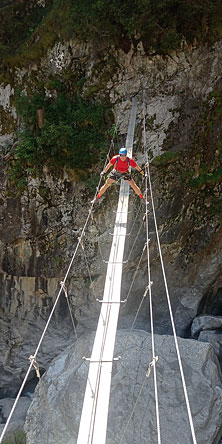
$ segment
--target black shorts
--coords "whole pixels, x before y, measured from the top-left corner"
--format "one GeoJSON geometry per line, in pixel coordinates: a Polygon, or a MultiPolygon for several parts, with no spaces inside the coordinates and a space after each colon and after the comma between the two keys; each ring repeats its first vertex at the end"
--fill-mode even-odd
{"type": "Polygon", "coordinates": [[[114,169],[113,169],[110,174],[109,177],[111,179],[117,181],[120,179],[123,179],[127,181],[130,181],[132,178],[131,174],[127,172],[123,173],[120,172],[114,169]]]}

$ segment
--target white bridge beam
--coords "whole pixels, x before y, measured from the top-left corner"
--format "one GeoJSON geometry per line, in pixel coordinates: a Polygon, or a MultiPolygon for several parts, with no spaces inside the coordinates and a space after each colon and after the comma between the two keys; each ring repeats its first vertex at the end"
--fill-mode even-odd
{"type": "MultiPolygon", "coordinates": [[[[109,403],[111,382],[112,367],[115,341],[120,307],[122,273],[124,249],[127,223],[129,192],[129,184],[122,180],[121,183],[112,244],[107,270],[103,299],[101,303],[101,310],[89,367],[88,380],[86,388],[79,430],[77,444],[105,444],[106,440],[106,435],[109,403]]],[[[129,157],[132,157],[132,152],[137,105],[137,100],[134,98],[132,102],[132,106],[127,136],[126,145],[129,157]]]]}

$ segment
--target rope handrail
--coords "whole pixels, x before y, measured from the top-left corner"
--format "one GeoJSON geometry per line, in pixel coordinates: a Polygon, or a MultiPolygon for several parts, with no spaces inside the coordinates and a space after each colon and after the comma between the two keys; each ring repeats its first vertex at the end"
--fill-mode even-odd
{"type": "MultiPolygon", "coordinates": [[[[148,194],[148,172],[146,167],[145,170],[145,188],[146,210],[145,218],[146,230],[147,254],[147,270],[148,276],[149,296],[150,316],[151,338],[152,351],[153,365],[154,383],[155,403],[156,414],[157,434],[158,444],[161,444],[160,419],[159,410],[158,387],[157,382],[156,359],[155,347],[154,328],[153,313],[152,294],[152,290],[150,264],[150,252],[149,231],[148,206],[147,202],[148,194]]],[[[148,164],[148,153],[146,149],[146,134],[145,111],[145,100],[143,100],[143,137],[144,147],[146,158],[146,164],[148,164]]]]}
{"type": "MultiPolygon", "coordinates": [[[[160,259],[163,277],[167,299],[170,316],[175,344],[177,355],[180,371],[184,393],[188,415],[190,426],[192,436],[193,444],[197,444],[195,432],[193,422],[190,405],[184,374],[182,362],[179,347],[177,338],[175,325],[170,298],[167,281],[163,259],[162,254],[161,246],[159,236],[155,207],[154,203],[150,171],[148,155],[148,150],[146,142],[145,123],[145,104],[143,104],[144,110],[144,147],[146,155],[146,165],[147,175],[149,186],[150,192],[150,196],[152,207],[155,229],[160,259]]],[[[154,375],[155,373],[155,364],[154,366],[154,375]]]]}

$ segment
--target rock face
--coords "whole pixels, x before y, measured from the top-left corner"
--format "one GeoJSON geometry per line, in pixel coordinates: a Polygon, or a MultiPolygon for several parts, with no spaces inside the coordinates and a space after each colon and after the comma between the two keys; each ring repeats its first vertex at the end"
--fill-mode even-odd
{"type": "MultiPolygon", "coordinates": [[[[115,355],[121,355],[121,360],[114,363],[108,424],[107,443],[120,442],[121,437],[124,444],[145,443],[157,443],[156,428],[154,387],[152,372],[150,377],[146,379],[146,374],[151,357],[151,341],[150,334],[142,331],[133,332],[119,331],[117,337],[115,355]],[[127,421],[137,401],[137,405],[130,422],[127,421]],[[140,390],[142,395],[138,398],[140,390]]],[[[80,338],[77,344],[69,347],[54,361],[37,387],[33,401],[29,409],[25,426],[27,437],[27,444],[57,443],[64,444],[72,444],[76,442],[88,369],[86,364],[82,361],[82,356],[90,355],[94,334],[80,338]]],[[[217,444],[222,434],[222,380],[218,362],[210,345],[192,340],[178,339],[197,440],[200,444],[217,444]]],[[[185,444],[192,441],[190,429],[173,338],[169,336],[160,336],[156,335],[155,340],[158,358],[157,371],[161,433],[163,440],[172,444],[178,444],[178,432],[180,444],[185,444]]]]}
{"type": "Polygon", "coordinates": [[[206,342],[211,343],[213,347],[216,354],[219,360],[220,364],[222,363],[222,316],[214,316],[200,315],[193,320],[191,328],[191,333],[193,338],[198,339],[198,341],[206,342]]]}
{"type": "Polygon", "coordinates": [[[200,315],[194,319],[191,328],[191,333],[193,338],[197,338],[201,331],[212,330],[221,330],[222,328],[222,316],[214,316],[200,315]]]}
{"type": "MultiPolygon", "coordinates": [[[[4,161],[1,172],[1,188],[0,192],[2,198],[0,212],[1,225],[0,240],[1,249],[0,254],[1,259],[0,278],[1,298],[0,309],[1,351],[0,362],[1,382],[0,397],[16,395],[25,373],[29,365],[29,356],[33,354],[44,328],[56,296],[59,290],[63,272],[67,259],[66,255],[60,255],[59,251],[61,247],[66,249],[65,244],[71,240],[75,242],[77,235],[71,231],[72,225],[67,228],[73,217],[73,188],[69,189],[74,184],[68,183],[65,198],[64,195],[65,184],[61,181],[61,190],[56,194],[61,203],[53,204],[42,200],[40,182],[33,181],[31,186],[32,192],[23,195],[20,199],[6,196],[7,190],[5,183],[7,177],[4,173],[4,161]],[[61,226],[56,235],[54,230],[57,223],[61,226]],[[48,248],[53,250],[52,256],[45,253],[48,248]],[[51,256],[52,261],[49,265],[47,257],[51,256]],[[62,210],[64,199],[66,203],[62,210]],[[59,265],[60,272],[56,273],[59,265]]],[[[73,330],[66,300],[63,294],[62,295],[42,345],[38,358],[40,368],[43,372],[53,358],[59,354],[73,339],[73,330]]],[[[31,378],[35,379],[35,372],[31,372],[31,378]]],[[[81,209],[79,213],[81,218],[81,209]]]]}
{"type": "MultiPolygon", "coordinates": [[[[1,384],[0,395],[2,399],[5,396],[15,396],[26,372],[29,365],[29,356],[33,354],[46,324],[46,320],[52,308],[58,286],[58,279],[52,279],[45,281],[29,277],[22,277],[18,278],[0,274],[1,285],[4,290],[1,302],[1,317],[0,321],[1,335],[0,343],[1,349],[0,367],[1,371],[1,384]],[[38,311],[36,311],[36,302],[38,306],[38,311]]],[[[38,358],[38,363],[42,372],[45,369],[54,357],[73,341],[72,325],[68,313],[67,303],[63,295],[60,300],[44,340],[42,344],[38,358]]],[[[31,390],[31,381],[27,385],[26,392],[31,390]]],[[[35,380],[35,374],[34,370],[29,378],[35,380]]]]}
{"type": "MultiPolygon", "coordinates": [[[[18,402],[12,418],[7,429],[7,433],[11,434],[10,433],[18,430],[22,430],[24,425],[26,414],[31,402],[31,399],[27,397],[21,397],[18,402]]],[[[2,431],[4,427],[4,426],[13,406],[15,400],[11,398],[7,398],[0,400],[0,435],[2,431]]]]}
{"type": "Polygon", "coordinates": [[[13,132],[15,128],[16,122],[16,117],[17,119],[15,107],[10,105],[10,97],[14,95],[14,90],[9,83],[8,85],[4,86],[0,86],[0,110],[1,114],[0,131],[0,146],[6,146],[11,142],[13,141],[13,132]]]}

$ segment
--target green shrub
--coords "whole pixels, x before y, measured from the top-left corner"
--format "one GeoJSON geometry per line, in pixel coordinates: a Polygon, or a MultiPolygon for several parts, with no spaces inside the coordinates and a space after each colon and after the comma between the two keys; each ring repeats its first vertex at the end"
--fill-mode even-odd
{"type": "Polygon", "coordinates": [[[108,127],[112,122],[112,115],[106,105],[91,100],[87,102],[80,98],[75,100],[68,97],[64,92],[59,91],[56,99],[50,99],[40,94],[36,94],[31,97],[17,93],[16,108],[23,120],[24,128],[18,135],[18,143],[13,152],[13,160],[10,166],[10,176],[12,181],[19,187],[23,188],[26,182],[26,176],[39,173],[42,169],[42,165],[46,164],[56,170],[62,170],[64,166],[74,169],[88,169],[95,163],[103,159],[107,151],[108,133],[108,127]],[[36,111],[39,107],[44,108],[44,124],[40,130],[37,125],[36,111]]]}
{"type": "Polygon", "coordinates": [[[178,160],[180,154],[177,152],[173,152],[169,151],[164,153],[159,156],[157,156],[153,159],[152,164],[152,165],[157,167],[159,166],[163,166],[168,165],[168,164],[176,161],[177,160],[178,160]]]}
{"type": "Polygon", "coordinates": [[[85,37],[89,34],[97,34],[108,38],[116,43],[124,35],[129,38],[135,38],[136,34],[143,41],[144,45],[147,50],[152,47],[158,52],[165,54],[178,47],[184,35],[188,42],[192,42],[195,38],[200,41],[206,38],[206,34],[211,32],[215,34],[215,29],[221,21],[222,6],[220,0],[206,0],[195,2],[187,0],[75,0],[71,7],[71,17],[73,21],[75,31],[80,36],[85,37]]]}
{"type": "Polygon", "coordinates": [[[93,174],[86,180],[85,181],[85,185],[87,189],[88,192],[91,193],[95,192],[97,186],[99,182],[99,178],[100,178],[99,174],[93,174]]]}
{"type": "Polygon", "coordinates": [[[222,182],[222,168],[218,168],[213,172],[208,172],[204,174],[200,174],[198,177],[191,179],[189,185],[194,188],[198,188],[203,185],[208,184],[220,182],[222,182]]]}
{"type": "Polygon", "coordinates": [[[16,0],[12,2],[7,2],[7,4],[0,5],[0,21],[1,25],[0,30],[0,59],[7,57],[10,52],[12,53],[18,49],[20,45],[32,35],[40,24],[43,19],[48,13],[51,8],[52,0],[47,0],[45,8],[39,7],[31,2],[27,2],[24,6],[24,1],[16,0]]]}

